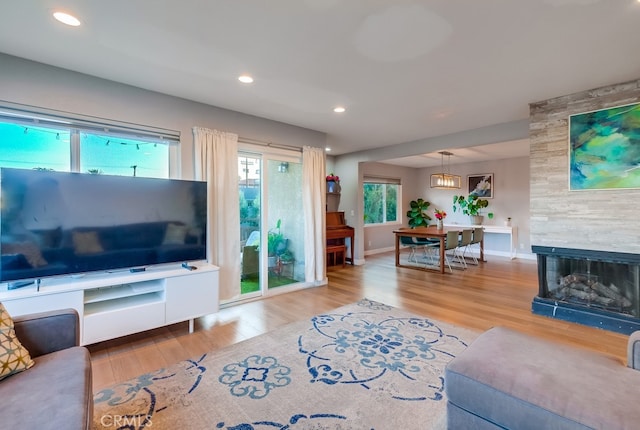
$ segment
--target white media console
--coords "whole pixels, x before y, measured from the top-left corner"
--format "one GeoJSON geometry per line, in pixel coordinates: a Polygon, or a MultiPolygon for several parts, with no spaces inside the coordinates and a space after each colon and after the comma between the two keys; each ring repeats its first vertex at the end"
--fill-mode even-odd
{"type": "Polygon", "coordinates": [[[7,284],[0,284],[0,300],[12,316],[68,308],[76,309],[80,317],[80,337],[82,346],[183,321],[189,321],[189,331],[193,332],[193,318],[217,312],[219,307],[218,291],[219,285],[219,268],[205,263],[195,263],[196,270],[187,270],[178,264],[152,267],[140,272],[119,271],[115,272],[90,273],[79,277],[67,276],[43,279],[39,286],[31,285],[12,290],[7,290],[7,284]]]}

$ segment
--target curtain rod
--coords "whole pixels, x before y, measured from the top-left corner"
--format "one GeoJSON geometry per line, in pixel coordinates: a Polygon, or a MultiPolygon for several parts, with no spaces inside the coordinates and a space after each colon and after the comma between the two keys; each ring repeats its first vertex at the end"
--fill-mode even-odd
{"type": "Polygon", "coordinates": [[[292,150],[302,152],[302,148],[294,146],[281,144],[254,139],[242,137],[239,137],[238,140],[239,143],[244,143],[275,148],[280,149],[292,150]]]}

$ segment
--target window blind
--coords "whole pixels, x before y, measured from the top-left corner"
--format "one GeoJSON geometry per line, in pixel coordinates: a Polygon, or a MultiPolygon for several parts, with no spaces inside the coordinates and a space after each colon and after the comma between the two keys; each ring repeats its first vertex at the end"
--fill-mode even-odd
{"type": "Polygon", "coordinates": [[[177,144],[180,140],[180,132],[172,130],[119,121],[100,118],[65,112],[57,111],[0,101],[0,121],[22,124],[26,127],[33,126],[38,126],[61,129],[76,129],[82,132],[149,141],[168,144],[177,144]]]}
{"type": "Polygon", "coordinates": [[[363,182],[365,183],[382,184],[390,184],[401,185],[401,179],[399,178],[381,177],[369,175],[365,175],[363,178],[363,182]]]}

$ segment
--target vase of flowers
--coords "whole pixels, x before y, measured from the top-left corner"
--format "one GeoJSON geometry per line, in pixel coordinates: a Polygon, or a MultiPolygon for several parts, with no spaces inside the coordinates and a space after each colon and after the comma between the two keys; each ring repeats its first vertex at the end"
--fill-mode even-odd
{"type": "Polygon", "coordinates": [[[437,209],[435,209],[435,217],[437,221],[437,229],[441,230],[444,226],[443,223],[444,219],[447,215],[445,211],[437,209]]]}
{"type": "Polygon", "coordinates": [[[327,188],[327,192],[332,193],[339,193],[340,191],[340,183],[339,185],[340,178],[332,172],[332,173],[326,176],[327,188]]]}

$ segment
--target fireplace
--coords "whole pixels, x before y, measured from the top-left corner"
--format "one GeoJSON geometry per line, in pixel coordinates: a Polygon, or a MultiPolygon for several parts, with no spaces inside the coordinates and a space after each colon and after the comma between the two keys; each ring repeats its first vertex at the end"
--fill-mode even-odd
{"type": "Polygon", "coordinates": [[[532,302],[532,311],[538,314],[627,334],[640,329],[640,255],[625,253],[538,246],[532,246],[533,252],[537,255],[538,265],[539,292],[532,302]]]}

